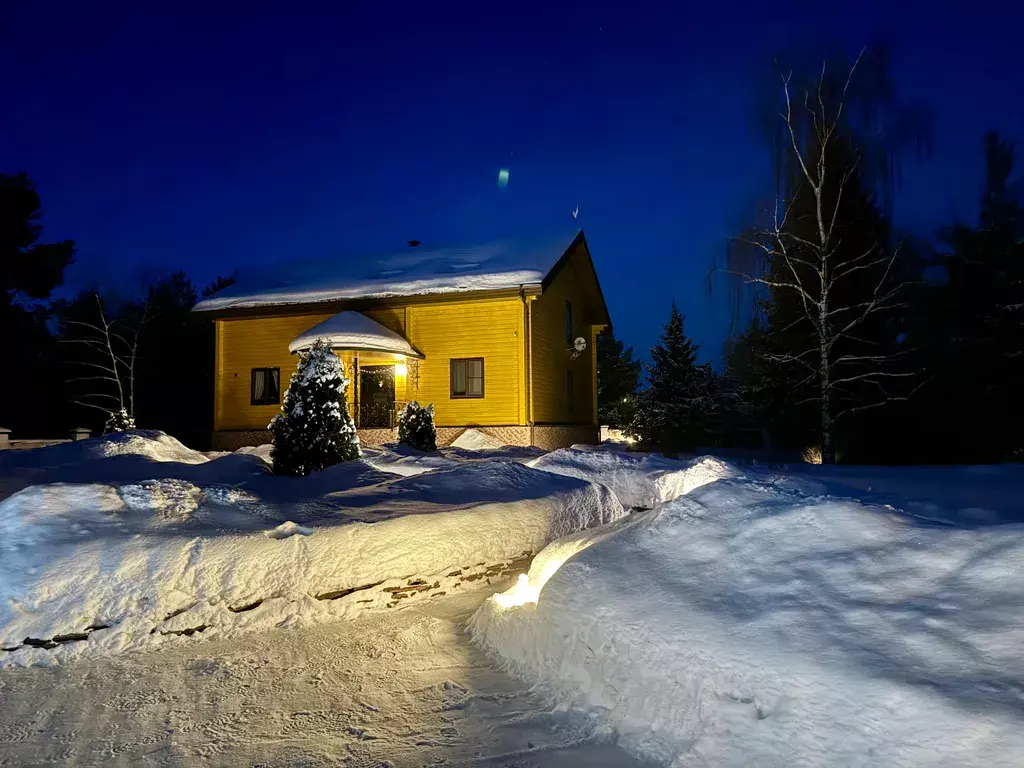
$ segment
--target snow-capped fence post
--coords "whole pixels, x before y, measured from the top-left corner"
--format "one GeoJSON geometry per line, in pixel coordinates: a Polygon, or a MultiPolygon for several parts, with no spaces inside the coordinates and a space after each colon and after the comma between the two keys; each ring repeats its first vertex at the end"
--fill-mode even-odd
{"type": "Polygon", "coordinates": [[[11,430],[4,428],[0,428],[0,450],[6,449],[10,447],[10,442],[9,437],[11,430]]]}

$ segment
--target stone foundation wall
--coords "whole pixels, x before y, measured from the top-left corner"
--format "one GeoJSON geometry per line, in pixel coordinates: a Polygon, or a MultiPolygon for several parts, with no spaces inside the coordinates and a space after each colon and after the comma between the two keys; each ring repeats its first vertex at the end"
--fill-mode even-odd
{"type": "Polygon", "coordinates": [[[505,445],[530,446],[530,427],[511,425],[510,426],[462,427],[437,427],[437,446],[445,446],[449,445],[468,429],[473,429],[491,437],[505,445]]]}
{"type": "Polygon", "coordinates": [[[558,448],[569,447],[574,444],[597,444],[599,440],[599,427],[591,425],[536,425],[534,429],[533,445],[547,451],[554,450],[558,448]]]}
{"type": "Polygon", "coordinates": [[[361,445],[376,447],[389,443],[393,443],[398,441],[398,428],[379,428],[377,429],[358,429],[357,432],[361,445]]]}
{"type": "Polygon", "coordinates": [[[211,449],[217,451],[234,451],[242,447],[262,445],[271,442],[271,434],[269,430],[219,430],[213,432],[211,436],[211,449]]]}
{"type": "MultiPolygon", "coordinates": [[[[545,425],[532,427],[533,435],[531,443],[531,426],[504,426],[468,427],[437,427],[437,443],[440,447],[449,445],[468,429],[472,428],[495,439],[504,445],[528,446],[532,444],[545,450],[552,450],[578,443],[595,444],[600,441],[598,427],[589,425],[545,425]]],[[[253,446],[271,442],[271,433],[266,430],[224,430],[212,432],[211,449],[221,451],[233,451],[245,446],[253,446]]],[[[396,429],[359,429],[358,433],[361,444],[374,447],[398,440],[398,433],[396,429]]]]}

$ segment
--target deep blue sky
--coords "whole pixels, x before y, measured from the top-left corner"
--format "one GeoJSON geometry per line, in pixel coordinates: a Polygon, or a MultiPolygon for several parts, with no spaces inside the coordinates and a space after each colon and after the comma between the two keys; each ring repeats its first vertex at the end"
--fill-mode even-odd
{"type": "Polygon", "coordinates": [[[954,217],[973,218],[981,176],[980,137],[993,127],[1024,143],[1024,66],[1019,44],[1024,12],[977,1],[953,14],[934,2],[837,4],[792,4],[786,14],[763,2],[542,5],[391,3],[99,3],[8,0],[0,7],[0,171],[30,173],[44,199],[46,239],[73,238],[79,245],[78,263],[67,274],[69,284],[133,285],[155,269],[184,268],[198,284],[249,264],[396,250],[412,237],[429,244],[463,244],[511,236],[573,231],[570,212],[578,204],[618,334],[643,352],[653,343],[674,296],[706,358],[717,360],[728,319],[704,286],[706,269],[770,185],[770,163],[752,127],[756,88],[776,52],[826,42],[855,48],[878,39],[889,41],[901,102],[926,107],[934,116],[935,150],[929,160],[908,163],[895,208],[898,225],[923,235],[954,217]],[[507,189],[496,185],[501,167],[511,169],[507,189]]]}

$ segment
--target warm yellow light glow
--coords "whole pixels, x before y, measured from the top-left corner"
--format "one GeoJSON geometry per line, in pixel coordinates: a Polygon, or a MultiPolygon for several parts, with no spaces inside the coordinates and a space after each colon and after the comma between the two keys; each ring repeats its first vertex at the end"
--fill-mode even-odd
{"type": "Polygon", "coordinates": [[[395,372],[396,376],[402,377],[406,376],[407,372],[407,364],[400,362],[395,365],[395,372]]]}
{"type": "Polygon", "coordinates": [[[506,608],[523,605],[527,603],[536,603],[539,596],[539,590],[530,586],[528,575],[524,573],[519,575],[516,583],[513,588],[503,593],[498,593],[493,596],[499,607],[506,608]]]}
{"type": "Polygon", "coordinates": [[[636,441],[634,437],[632,436],[627,436],[626,439],[627,444],[634,444],[636,441]]]}

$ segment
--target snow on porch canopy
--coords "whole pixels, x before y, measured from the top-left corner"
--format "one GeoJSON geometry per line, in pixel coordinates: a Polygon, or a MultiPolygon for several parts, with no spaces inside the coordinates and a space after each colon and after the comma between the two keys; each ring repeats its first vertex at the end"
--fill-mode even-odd
{"type": "Polygon", "coordinates": [[[312,327],[295,338],[289,345],[289,351],[293,353],[307,349],[318,339],[324,339],[333,349],[370,351],[396,354],[414,358],[423,358],[422,354],[415,350],[405,338],[368,317],[356,311],[343,311],[312,327]]]}

